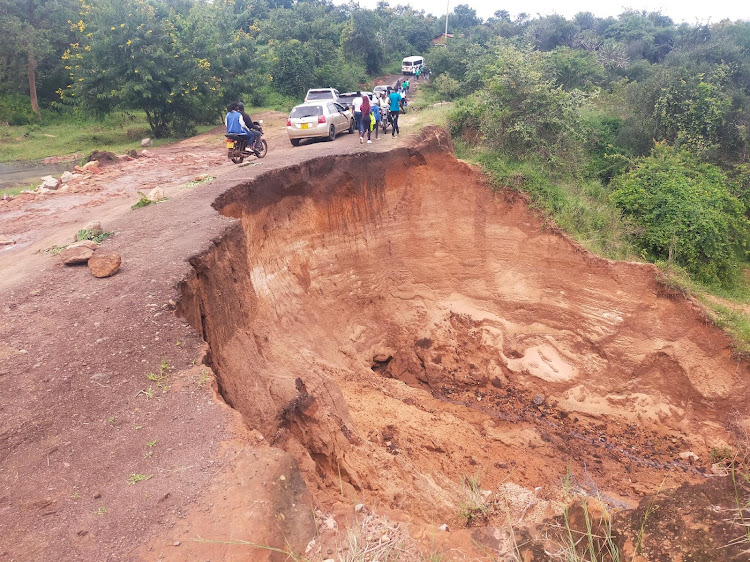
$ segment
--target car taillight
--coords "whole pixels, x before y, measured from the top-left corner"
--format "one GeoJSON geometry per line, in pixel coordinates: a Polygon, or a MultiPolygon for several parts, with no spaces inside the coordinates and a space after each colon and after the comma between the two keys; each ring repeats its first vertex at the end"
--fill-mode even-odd
{"type": "Polygon", "coordinates": [[[324,115],[319,115],[317,120],[318,124],[324,124],[326,123],[326,119],[324,115]]]}
{"type": "Polygon", "coordinates": [[[288,118],[286,124],[287,127],[291,127],[291,118],[288,118]]]}

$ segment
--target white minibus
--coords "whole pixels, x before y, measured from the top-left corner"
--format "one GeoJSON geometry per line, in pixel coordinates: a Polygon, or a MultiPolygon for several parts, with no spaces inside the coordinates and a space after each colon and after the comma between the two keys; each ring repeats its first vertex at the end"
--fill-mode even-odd
{"type": "Polygon", "coordinates": [[[402,64],[402,74],[414,74],[417,68],[423,65],[423,56],[411,56],[403,59],[402,64]]]}

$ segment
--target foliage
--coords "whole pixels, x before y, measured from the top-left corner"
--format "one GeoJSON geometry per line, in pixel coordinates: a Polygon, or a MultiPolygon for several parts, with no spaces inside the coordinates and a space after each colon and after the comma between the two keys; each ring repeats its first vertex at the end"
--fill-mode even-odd
{"type": "Polygon", "coordinates": [[[77,95],[81,103],[101,114],[116,109],[137,109],[145,112],[153,134],[158,138],[174,133],[184,135],[193,133],[191,122],[205,117],[204,109],[219,80],[212,74],[211,63],[208,59],[190,56],[190,46],[179,39],[175,23],[169,18],[164,6],[155,6],[143,0],[92,0],[80,29],[79,42],[73,44],[63,57],[68,61],[72,82],[69,86],[71,98],[77,95]]]}
{"type": "MultiPolygon", "coordinates": [[[[555,179],[533,162],[521,162],[493,151],[469,148],[463,157],[477,161],[488,172],[493,183],[499,189],[511,189],[528,193],[533,205],[543,210],[553,224],[569,233],[591,251],[610,258],[623,259],[632,258],[634,252],[629,240],[632,229],[628,221],[621,218],[620,212],[610,200],[610,193],[599,181],[584,181],[560,177],[555,179]]],[[[459,142],[458,150],[465,150],[459,142]]]]}
{"type": "Polygon", "coordinates": [[[76,237],[76,241],[82,241],[86,240],[93,241],[97,243],[101,243],[101,242],[114,234],[114,232],[91,231],[91,230],[82,229],[77,232],[76,237]]]}
{"type": "Polygon", "coordinates": [[[155,203],[155,201],[150,200],[147,195],[139,191],[138,193],[139,199],[135,204],[131,206],[132,211],[133,210],[150,205],[155,203]]]}
{"type": "Polygon", "coordinates": [[[547,78],[544,68],[543,59],[540,53],[506,44],[500,44],[495,50],[495,61],[484,69],[484,87],[456,112],[454,131],[458,133],[468,132],[470,136],[478,133],[488,147],[521,158],[532,154],[544,161],[563,165],[575,158],[583,139],[578,110],[583,100],[580,96],[566,92],[547,78]]]}
{"type": "Polygon", "coordinates": [[[460,92],[460,83],[451,77],[449,73],[443,73],[433,80],[433,85],[435,89],[444,99],[451,100],[458,96],[460,92]]]}
{"type": "Polygon", "coordinates": [[[663,143],[658,143],[650,156],[639,161],[632,170],[613,180],[612,200],[643,230],[637,235],[637,241],[645,255],[653,259],[673,259],[705,283],[718,282],[730,285],[737,277],[739,262],[746,260],[750,231],[750,225],[744,215],[744,205],[729,192],[727,178],[718,167],[703,163],[687,151],[673,148],[663,143]]]}

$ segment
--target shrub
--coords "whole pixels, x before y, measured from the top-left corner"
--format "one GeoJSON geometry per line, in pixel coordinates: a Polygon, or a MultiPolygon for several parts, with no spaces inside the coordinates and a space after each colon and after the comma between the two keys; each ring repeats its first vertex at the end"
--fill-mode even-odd
{"type": "Polygon", "coordinates": [[[729,192],[727,179],[718,167],[700,162],[695,156],[686,151],[670,147],[664,143],[657,143],[650,156],[641,159],[632,170],[613,180],[612,200],[642,229],[636,238],[645,256],[655,259],[673,259],[703,282],[730,285],[735,281],[740,261],[746,260],[750,236],[750,222],[744,217],[744,204],[729,192]]]}

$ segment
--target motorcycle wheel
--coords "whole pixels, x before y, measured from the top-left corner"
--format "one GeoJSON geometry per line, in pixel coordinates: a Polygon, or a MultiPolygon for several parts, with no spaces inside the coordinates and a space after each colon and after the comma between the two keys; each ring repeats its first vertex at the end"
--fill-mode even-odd
{"type": "Polygon", "coordinates": [[[257,155],[258,158],[262,158],[266,156],[268,149],[267,141],[265,140],[261,140],[261,149],[260,149],[258,154],[257,155]]]}
{"type": "Polygon", "coordinates": [[[237,157],[232,157],[231,159],[233,163],[238,164],[242,163],[244,160],[244,156],[241,156],[237,157]]]}

